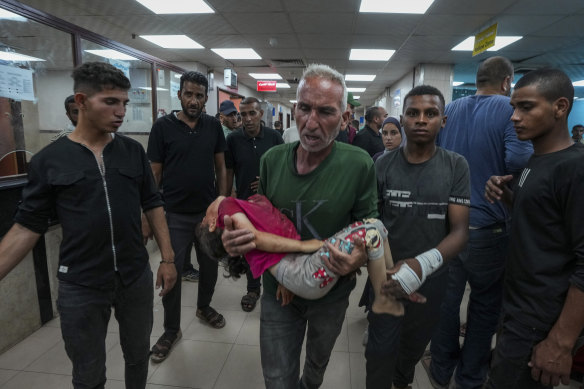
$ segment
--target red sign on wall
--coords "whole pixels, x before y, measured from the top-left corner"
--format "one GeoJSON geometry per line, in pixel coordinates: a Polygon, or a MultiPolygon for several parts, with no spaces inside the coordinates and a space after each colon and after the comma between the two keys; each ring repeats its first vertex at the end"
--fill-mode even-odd
{"type": "Polygon", "coordinates": [[[257,81],[257,91],[260,92],[276,92],[276,85],[277,81],[257,81]]]}

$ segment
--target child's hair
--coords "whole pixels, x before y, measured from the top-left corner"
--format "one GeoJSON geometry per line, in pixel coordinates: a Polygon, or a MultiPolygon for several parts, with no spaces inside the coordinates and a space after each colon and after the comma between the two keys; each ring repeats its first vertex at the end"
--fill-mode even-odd
{"type": "Polygon", "coordinates": [[[227,272],[224,276],[227,278],[239,279],[241,275],[246,273],[249,269],[249,265],[243,256],[233,257],[229,257],[224,247],[221,239],[222,231],[221,229],[217,228],[212,232],[209,231],[208,225],[201,223],[196,227],[195,234],[202,250],[211,258],[219,262],[223,262],[224,258],[227,258],[226,264],[225,268],[227,272]]]}

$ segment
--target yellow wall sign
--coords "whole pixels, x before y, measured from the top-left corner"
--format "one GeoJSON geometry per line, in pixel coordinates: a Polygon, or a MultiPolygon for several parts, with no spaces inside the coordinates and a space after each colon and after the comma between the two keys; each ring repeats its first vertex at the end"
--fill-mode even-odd
{"type": "Polygon", "coordinates": [[[495,46],[495,40],[497,33],[497,22],[495,24],[482,31],[475,35],[474,45],[473,52],[473,57],[485,51],[489,48],[495,46]]]}

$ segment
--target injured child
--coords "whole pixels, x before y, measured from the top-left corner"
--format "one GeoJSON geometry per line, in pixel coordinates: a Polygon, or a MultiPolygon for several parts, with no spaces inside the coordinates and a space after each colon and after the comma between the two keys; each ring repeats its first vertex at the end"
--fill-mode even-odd
{"type": "MultiPolygon", "coordinates": [[[[227,256],[221,240],[224,216],[231,216],[235,229],[247,229],[253,232],[255,248],[244,256],[255,279],[267,270],[277,279],[279,283],[295,295],[307,299],[318,299],[328,293],[340,277],[327,269],[320,255],[328,256],[329,252],[322,240],[301,240],[292,222],[270,203],[266,196],[254,195],[247,200],[219,196],[208,208],[205,217],[196,232],[203,249],[213,258],[218,259],[227,256]]],[[[354,246],[354,239],[359,238],[365,242],[368,259],[367,269],[374,289],[375,299],[371,309],[377,313],[386,313],[396,316],[404,315],[404,306],[392,296],[381,294],[381,284],[387,280],[386,270],[394,267],[387,236],[387,231],[379,219],[366,219],[351,224],[328,239],[331,244],[343,252],[350,254],[354,246]]],[[[230,276],[237,277],[246,271],[247,267],[242,266],[234,273],[234,266],[230,266],[230,276]]]]}

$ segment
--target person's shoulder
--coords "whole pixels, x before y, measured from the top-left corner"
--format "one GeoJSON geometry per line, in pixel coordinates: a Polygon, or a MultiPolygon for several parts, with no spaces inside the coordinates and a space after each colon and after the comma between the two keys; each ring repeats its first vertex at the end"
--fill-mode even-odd
{"type": "Polygon", "coordinates": [[[350,144],[342,142],[336,142],[335,140],[337,149],[335,155],[340,159],[345,160],[343,161],[349,160],[353,163],[363,163],[367,165],[372,165],[373,161],[371,157],[368,152],[361,148],[357,146],[350,144]]]}
{"type": "Polygon", "coordinates": [[[285,143],[277,145],[274,146],[270,148],[263,154],[262,158],[269,159],[282,159],[284,155],[290,152],[295,146],[297,142],[293,142],[291,143],[285,143]]]}
{"type": "Polygon", "coordinates": [[[447,163],[451,166],[461,166],[464,168],[469,169],[467,160],[464,156],[456,152],[442,148],[442,147],[437,146],[437,150],[436,154],[442,158],[439,158],[447,163]]]}
{"type": "Polygon", "coordinates": [[[136,140],[127,135],[119,133],[116,133],[114,137],[114,141],[116,141],[121,142],[130,146],[131,147],[136,147],[143,148],[143,146],[136,140]]]}

